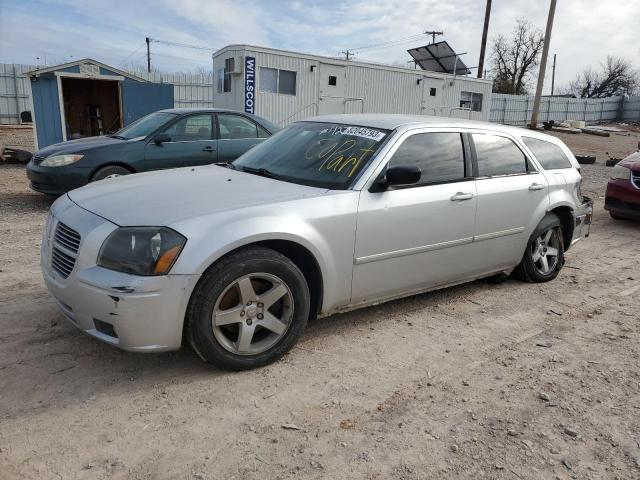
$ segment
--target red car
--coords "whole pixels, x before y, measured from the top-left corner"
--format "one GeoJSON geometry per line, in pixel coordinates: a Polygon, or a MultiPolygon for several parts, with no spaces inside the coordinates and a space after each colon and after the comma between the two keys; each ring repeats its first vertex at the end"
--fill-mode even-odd
{"type": "Polygon", "coordinates": [[[640,152],[636,152],[628,156],[613,167],[606,191],[605,204],[604,208],[609,211],[610,215],[615,219],[625,218],[630,219],[640,220],[640,152]]]}

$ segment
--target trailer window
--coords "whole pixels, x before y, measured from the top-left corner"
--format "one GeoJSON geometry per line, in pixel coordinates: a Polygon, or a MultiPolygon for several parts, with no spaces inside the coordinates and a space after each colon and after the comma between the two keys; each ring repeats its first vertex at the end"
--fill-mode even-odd
{"type": "Polygon", "coordinates": [[[231,92],[231,74],[224,69],[226,68],[222,68],[217,70],[217,89],[218,93],[231,92]]]}
{"type": "Polygon", "coordinates": [[[471,111],[482,112],[483,94],[471,92],[462,91],[460,99],[460,107],[465,108],[469,108],[471,111]]]}
{"type": "Polygon", "coordinates": [[[276,69],[265,67],[260,67],[260,76],[259,87],[260,91],[292,95],[296,95],[296,72],[292,71],[276,69]]]}

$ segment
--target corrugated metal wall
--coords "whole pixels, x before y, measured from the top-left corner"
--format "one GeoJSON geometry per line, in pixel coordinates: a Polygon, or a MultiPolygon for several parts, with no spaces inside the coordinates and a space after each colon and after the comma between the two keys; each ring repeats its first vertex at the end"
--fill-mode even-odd
{"type": "MultiPolygon", "coordinates": [[[[19,124],[19,113],[23,111],[32,111],[31,93],[29,87],[29,80],[25,73],[40,67],[34,65],[6,64],[0,64],[0,124],[19,124]],[[14,77],[14,67],[16,73],[14,77]]],[[[157,83],[169,83],[174,85],[174,107],[213,108],[213,76],[209,74],[186,74],[182,73],[170,74],[150,73],[138,71],[129,71],[132,75],[157,83]]]]}
{"type": "Polygon", "coordinates": [[[0,124],[19,124],[19,113],[25,111],[32,111],[32,103],[29,85],[29,81],[25,73],[36,68],[36,66],[15,64],[0,64],[0,124]]]}
{"type": "MultiPolygon", "coordinates": [[[[621,103],[623,99],[617,96],[600,99],[582,99],[551,97],[542,97],[539,115],[539,122],[551,120],[561,121],[568,120],[582,120],[591,124],[606,121],[612,121],[623,117],[623,112],[627,107],[631,109],[632,104],[625,100],[624,107],[621,103]]],[[[533,96],[526,96],[499,94],[494,94],[491,109],[490,121],[500,123],[514,125],[526,125],[531,119],[534,100],[533,96]]],[[[640,108],[636,103],[636,108],[640,108]]]]}
{"type": "Polygon", "coordinates": [[[622,111],[620,118],[621,121],[629,122],[631,121],[640,122],[640,96],[634,96],[624,99],[623,100],[623,105],[621,109],[622,111]]]}

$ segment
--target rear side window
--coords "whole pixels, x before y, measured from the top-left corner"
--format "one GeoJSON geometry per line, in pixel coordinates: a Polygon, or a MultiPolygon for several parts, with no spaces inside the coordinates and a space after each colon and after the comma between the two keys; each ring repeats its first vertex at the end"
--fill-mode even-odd
{"type": "Polygon", "coordinates": [[[474,134],[472,135],[475,148],[479,172],[479,176],[490,176],[505,175],[525,173],[533,168],[528,168],[528,161],[524,154],[513,141],[507,138],[494,135],[484,134],[474,134]]]}
{"type": "Polygon", "coordinates": [[[233,139],[256,138],[258,137],[258,130],[256,124],[244,117],[237,115],[218,114],[218,119],[220,135],[220,139],[233,139]]]}
{"type": "Polygon", "coordinates": [[[461,135],[457,133],[425,133],[412,135],[402,143],[389,162],[389,166],[416,166],[421,169],[422,174],[419,184],[427,184],[461,180],[465,178],[464,165],[464,153],[461,135]]]}
{"type": "Polygon", "coordinates": [[[529,137],[523,137],[522,140],[533,153],[543,168],[547,170],[554,169],[574,168],[571,162],[559,146],[547,141],[529,137]]]}

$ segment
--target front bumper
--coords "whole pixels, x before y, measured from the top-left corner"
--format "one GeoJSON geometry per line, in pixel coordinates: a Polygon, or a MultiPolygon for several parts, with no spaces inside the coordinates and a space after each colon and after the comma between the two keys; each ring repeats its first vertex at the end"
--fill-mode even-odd
{"type": "Polygon", "coordinates": [[[60,198],[52,208],[52,215],[47,223],[42,249],[41,264],[44,280],[59,309],[74,325],[92,336],[110,344],[129,351],[155,352],[173,350],[181,348],[183,323],[190,295],[198,279],[199,275],[171,275],[144,277],[108,270],[95,264],[100,247],[107,235],[117,227],[113,224],[77,206],[65,196],[60,198]],[[54,234],[59,221],[80,233],[81,241],[74,267],[66,278],[53,268],[51,262],[51,251],[57,245],[54,234]]]}
{"type": "Polygon", "coordinates": [[[30,182],[30,188],[38,192],[53,195],[61,195],[69,191],[87,184],[92,170],[91,168],[78,167],[73,165],[58,167],[43,167],[34,164],[32,159],[27,165],[26,170],[27,176],[30,182]]]}
{"type": "Polygon", "coordinates": [[[617,179],[608,181],[605,197],[605,203],[604,208],[616,215],[622,217],[640,220],[640,189],[636,188],[630,180],[617,179]]]}
{"type": "Polygon", "coordinates": [[[580,240],[589,236],[591,223],[592,223],[593,211],[593,201],[590,197],[583,196],[583,203],[576,208],[575,217],[575,223],[571,245],[574,244],[580,240]]]}

